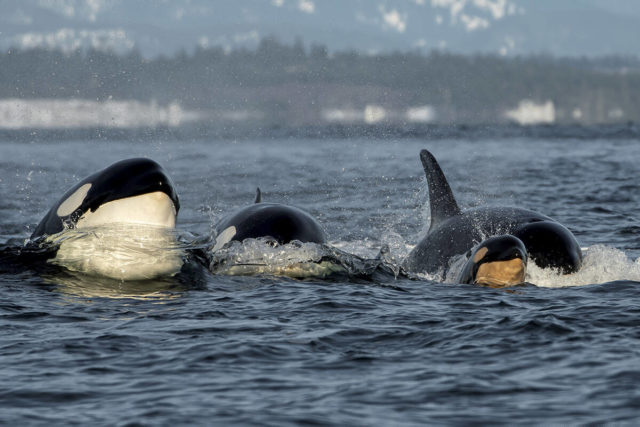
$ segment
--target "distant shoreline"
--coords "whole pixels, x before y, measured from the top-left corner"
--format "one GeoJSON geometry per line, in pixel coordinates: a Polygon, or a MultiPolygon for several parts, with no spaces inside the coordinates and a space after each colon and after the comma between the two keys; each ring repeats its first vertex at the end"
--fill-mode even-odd
{"type": "Polygon", "coordinates": [[[132,128],[146,126],[180,126],[197,121],[204,126],[222,128],[273,126],[333,129],[383,127],[401,129],[406,126],[470,124],[575,125],[615,124],[640,121],[640,59],[624,57],[580,58],[557,58],[545,56],[505,57],[486,55],[459,55],[434,51],[426,55],[411,52],[370,55],[351,51],[329,53],[325,46],[313,45],[307,49],[301,44],[288,45],[266,38],[253,50],[226,50],[216,47],[147,60],[134,50],[126,55],[90,50],[67,53],[34,49],[0,52],[0,129],[35,128],[94,127],[132,128]]]}
{"type": "Polygon", "coordinates": [[[360,139],[364,138],[377,140],[394,139],[419,139],[432,140],[465,139],[476,140],[521,138],[570,140],[568,139],[587,140],[599,139],[632,140],[640,139],[640,125],[631,122],[624,124],[580,125],[539,125],[523,126],[514,124],[494,125],[463,124],[445,125],[436,124],[416,125],[328,125],[295,127],[273,126],[268,127],[234,126],[220,126],[201,124],[192,124],[175,127],[133,128],[125,129],[103,128],[51,129],[0,129],[0,142],[29,142],[71,140],[103,141],[108,140],[128,140],[141,142],[160,141],[215,140],[241,140],[258,139],[267,140],[300,139],[360,139]]]}

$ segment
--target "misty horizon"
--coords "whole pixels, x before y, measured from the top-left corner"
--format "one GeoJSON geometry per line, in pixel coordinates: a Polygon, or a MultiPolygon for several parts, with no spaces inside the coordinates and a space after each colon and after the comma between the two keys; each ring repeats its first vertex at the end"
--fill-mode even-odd
{"type": "Polygon", "coordinates": [[[300,126],[342,124],[386,124],[391,126],[414,124],[482,124],[517,123],[522,125],[543,124],[588,124],[637,122],[640,115],[640,60],[627,56],[609,56],[597,58],[560,58],[543,55],[504,57],[497,54],[456,54],[433,51],[427,54],[413,51],[403,53],[371,54],[351,50],[330,52],[327,47],[317,43],[305,45],[300,39],[289,45],[269,36],[261,40],[257,47],[227,50],[220,46],[194,49],[152,59],[145,58],[136,50],[121,54],[90,49],[78,49],[72,52],[40,49],[10,50],[0,55],[0,127],[7,129],[70,127],[132,127],[179,126],[196,121],[218,126],[233,123],[247,126],[300,126]]]}

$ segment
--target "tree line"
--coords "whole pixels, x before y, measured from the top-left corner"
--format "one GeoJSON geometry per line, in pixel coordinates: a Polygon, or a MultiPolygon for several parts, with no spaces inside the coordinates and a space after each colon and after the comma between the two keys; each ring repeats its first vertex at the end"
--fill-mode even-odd
{"type": "Polygon", "coordinates": [[[515,108],[523,98],[538,102],[552,101],[561,120],[576,120],[575,109],[581,110],[579,119],[587,122],[636,121],[640,118],[640,61],[634,57],[556,58],[548,56],[506,57],[485,54],[465,55],[433,51],[427,54],[412,51],[375,54],[371,55],[353,51],[330,52],[322,45],[313,44],[307,47],[300,40],[290,45],[273,38],[264,38],[255,49],[226,50],[221,47],[197,48],[191,52],[181,51],[171,56],[144,58],[136,49],[124,55],[90,49],[68,53],[41,49],[13,49],[0,53],[0,98],[46,98],[129,99],[166,103],[177,100],[186,108],[215,111],[248,109],[265,112],[265,120],[276,123],[285,120],[302,123],[315,120],[324,108],[361,108],[370,103],[390,109],[399,109],[423,105],[433,106],[444,121],[493,122],[504,110],[515,108]]]}

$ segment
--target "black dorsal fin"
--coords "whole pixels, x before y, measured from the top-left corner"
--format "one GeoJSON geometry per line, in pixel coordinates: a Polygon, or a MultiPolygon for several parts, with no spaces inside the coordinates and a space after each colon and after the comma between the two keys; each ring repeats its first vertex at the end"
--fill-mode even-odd
{"type": "Polygon", "coordinates": [[[426,175],[429,191],[429,196],[431,215],[431,223],[430,228],[434,228],[438,223],[461,213],[444,174],[434,156],[427,150],[420,151],[420,158],[426,175]]]}
{"type": "Polygon", "coordinates": [[[256,192],[255,202],[253,203],[261,203],[262,199],[261,191],[259,187],[257,187],[256,192]]]}

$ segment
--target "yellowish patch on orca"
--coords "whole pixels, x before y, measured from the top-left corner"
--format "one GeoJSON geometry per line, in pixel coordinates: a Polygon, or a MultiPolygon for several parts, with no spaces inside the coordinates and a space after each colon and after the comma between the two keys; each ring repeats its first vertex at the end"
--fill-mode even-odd
{"type": "Polygon", "coordinates": [[[523,260],[516,258],[511,260],[490,262],[480,265],[478,269],[474,283],[477,284],[487,285],[493,287],[504,287],[523,283],[525,278],[526,268],[523,260]]]}
{"type": "Polygon", "coordinates": [[[484,258],[484,257],[488,251],[488,248],[484,247],[482,248],[480,248],[475,254],[473,258],[473,262],[476,263],[477,263],[484,258]]]}

